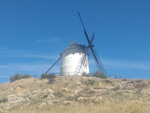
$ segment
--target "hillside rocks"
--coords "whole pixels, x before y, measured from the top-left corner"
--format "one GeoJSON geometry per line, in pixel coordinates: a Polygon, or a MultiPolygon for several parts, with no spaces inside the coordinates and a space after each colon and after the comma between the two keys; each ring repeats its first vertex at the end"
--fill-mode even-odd
{"type": "Polygon", "coordinates": [[[26,105],[33,104],[33,103],[38,105],[40,107],[48,105],[53,105],[53,104],[52,100],[56,98],[55,97],[53,94],[54,92],[53,90],[48,88],[49,89],[37,89],[30,92],[23,94],[25,93],[18,93],[12,94],[7,96],[8,101],[6,103],[2,103],[1,102],[0,107],[2,107],[5,109],[3,110],[8,110],[13,108],[15,107],[19,107],[23,105],[26,105]]]}
{"type": "Polygon", "coordinates": [[[121,102],[129,99],[135,101],[139,101],[150,100],[150,89],[149,91],[150,86],[150,82],[145,80],[129,80],[107,79],[103,79],[91,77],[73,76],[59,76],[61,77],[56,77],[53,84],[48,84],[48,80],[43,80],[32,78],[19,80],[11,83],[7,83],[0,85],[0,113],[3,113],[16,108],[23,106],[30,105],[34,105],[40,108],[47,106],[55,106],[53,105],[62,106],[74,105],[77,103],[84,103],[89,105],[94,104],[99,104],[103,105],[104,103],[113,102],[121,102]]]}

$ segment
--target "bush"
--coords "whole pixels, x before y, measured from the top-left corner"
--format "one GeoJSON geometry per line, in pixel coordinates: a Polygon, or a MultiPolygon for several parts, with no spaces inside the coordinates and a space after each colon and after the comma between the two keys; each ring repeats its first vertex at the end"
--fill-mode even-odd
{"type": "Polygon", "coordinates": [[[61,92],[54,92],[54,96],[56,97],[60,97],[58,98],[63,97],[63,93],[61,92]]]}
{"type": "Polygon", "coordinates": [[[51,84],[54,83],[54,79],[56,76],[56,75],[52,73],[53,74],[46,74],[44,73],[41,75],[41,79],[49,79],[49,82],[47,83],[51,84]]]}
{"type": "Polygon", "coordinates": [[[12,82],[16,80],[21,79],[23,77],[21,75],[17,73],[18,74],[14,74],[14,75],[10,77],[10,81],[12,82]]]}
{"type": "Polygon", "coordinates": [[[41,76],[41,79],[45,79],[46,78],[46,74],[44,72],[41,76]]]}
{"type": "Polygon", "coordinates": [[[41,79],[49,79],[57,77],[56,76],[56,75],[52,73],[53,74],[47,74],[43,73],[41,76],[41,79]]]}
{"type": "Polygon", "coordinates": [[[113,82],[107,79],[104,81],[107,83],[111,83],[113,82]]]}
{"type": "Polygon", "coordinates": [[[96,77],[106,79],[107,77],[104,73],[97,71],[91,76],[96,77]]]}
{"type": "Polygon", "coordinates": [[[3,103],[8,102],[8,99],[3,97],[3,98],[0,99],[0,103],[3,103]]]}
{"type": "Polygon", "coordinates": [[[21,75],[17,73],[18,74],[15,74],[11,76],[10,77],[10,81],[12,82],[16,80],[27,78],[33,77],[28,74],[22,75],[21,75]]]}
{"type": "Polygon", "coordinates": [[[90,80],[90,78],[87,82],[87,84],[94,85],[96,81],[94,80],[90,80]]]}
{"type": "Polygon", "coordinates": [[[21,77],[24,78],[28,78],[33,77],[28,74],[25,74],[21,77]]]}
{"type": "Polygon", "coordinates": [[[114,91],[121,89],[120,88],[120,86],[116,86],[111,89],[114,91]]]}
{"type": "Polygon", "coordinates": [[[54,78],[57,76],[54,74],[47,74],[47,78],[49,79],[54,78]]]}
{"type": "Polygon", "coordinates": [[[54,82],[54,78],[50,78],[48,83],[51,84],[55,83],[54,82]]]}
{"type": "Polygon", "coordinates": [[[122,79],[122,81],[127,81],[127,79],[122,79]]]}
{"type": "Polygon", "coordinates": [[[92,76],[88,73],[84,72],[83,71],[82,76],[88,77],[92,76]]]}
{"type": "Polygon", "coordinates": [[[142,89],[148,86],[148,84],[144,81],[142,81],[139,83],[134,84],[134,87],[140,89],[142,89]]]}

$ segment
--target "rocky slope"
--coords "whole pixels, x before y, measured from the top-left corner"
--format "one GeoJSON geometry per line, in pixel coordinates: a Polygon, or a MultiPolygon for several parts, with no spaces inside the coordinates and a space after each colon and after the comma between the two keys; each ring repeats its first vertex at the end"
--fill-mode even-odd
{"type": "Polygon", "coordinates": [[[31,78],[18,80],[13,82],[5,83],[0,85],[0,113],[10,112],[11,110],[20,108],[23,106],[33,105],[39,107],[37,108],[42,108],[45,106],[59,106],[74,105],[78,103],[83,103],[89,105],[101,105],[105,103],[118,103],[129,100],[133,102],[134,103],[146,103],[146,105],[149,105],[150,99],[150,81],[148,80],[137,80],[115,79],[102,79],[93,77],[73,76],[60,76],[55,78],[53,83],[50,84],[48,80],[47,79],[31,78]]]}

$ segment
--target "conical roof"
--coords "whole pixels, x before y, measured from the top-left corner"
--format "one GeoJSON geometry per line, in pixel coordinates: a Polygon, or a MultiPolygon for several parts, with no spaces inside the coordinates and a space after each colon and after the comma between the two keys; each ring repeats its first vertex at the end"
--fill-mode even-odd
{"type": "Polygon", "coordinates": [[[74,53],[78,52],[87,53],[88,51],[87,46],[78,44],[74,41],[75,42],[73,42],[65,49],[63,53],[74,53]]]}

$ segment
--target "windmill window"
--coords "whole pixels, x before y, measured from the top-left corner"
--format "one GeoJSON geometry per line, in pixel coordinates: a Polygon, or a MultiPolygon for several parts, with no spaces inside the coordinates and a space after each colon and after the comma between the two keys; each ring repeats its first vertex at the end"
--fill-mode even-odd
{"type": "Polygon", "coordinates": [[[81,53],[78,54],[81,55],[81,53]]]}
{"type": "Polygon", "coordinates": [[[75,54],[74,52],[73,54],[75,54]]]}

